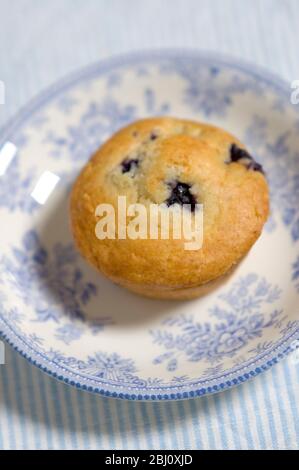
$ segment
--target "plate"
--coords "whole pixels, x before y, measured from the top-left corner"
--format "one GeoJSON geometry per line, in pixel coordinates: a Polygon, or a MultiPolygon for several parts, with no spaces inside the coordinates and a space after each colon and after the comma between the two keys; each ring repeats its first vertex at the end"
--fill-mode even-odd
{"type": "Polygon", "coordinates": [[[98,63],[55,85],[27,106],[1,133],[0,148],[0,273],[0,331],[10,344],[33,364],[60,380],[81,389],[107,396],[136,400],[171,400],[189,398],[217,392],[241,383],[261,373],[298,346],[299,329],[299,108],[291,104],[291,88],[276,78],[251,66],[215,56],[195,52],[169,51],[137,54],[98,63]],[[101,277],[87,265],[74,248],[68,224],[68,198],[72,182],[93,151],[117,129],[134,120],[142,117],[165,114],[210,122],[223,127],[243,140],[265,168],[271,189],[271,216],[260,239],[230,277],[200,299],[184,302],[150,300],[132,294],[101,277]]]}

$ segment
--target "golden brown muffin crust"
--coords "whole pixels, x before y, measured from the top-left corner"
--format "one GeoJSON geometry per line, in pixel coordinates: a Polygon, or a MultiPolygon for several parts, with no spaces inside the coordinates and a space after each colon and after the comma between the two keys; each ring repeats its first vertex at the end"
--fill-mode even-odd
{"type": "MultiPolygon", "coordinates": [[[[186,297],[191,290],[224,274],[247,253],[259,236],[268,215],[269,207],[268,185],[263,174],[248,168],[242,163],[229,161],[230,150],[233,143],[241,148],[245,148],[236,138],[225,131],[209,125],[166,117],[138,121],[119,131],[100,148],[83,169],[74,185],[71,196],[71,224],[76,243],[81,253],[98,269],[114,281],[140,293],[159,297],[159,292],[167,292],[166,297],[172,297],[172,292],[179,291],[186,297]],[[169,181],[178,181],[190,185],[192,193],[198,202],[203,204],[204,216],[204,239],[202,249],[195,251],[185,251],[184,240],[132,240],[128,238],[124,240],[98,240],[95,234],[96,218],[95,210],[98,205],[104,203],[112,204],[117,211],[117,196],[126,195],[129,204],[138,202],[148,206],[152,203],[161,204],[169,197],[169,181]],[[122,162],[137,159],[139,165],[126,173],[122,172],[122,162]]],[[[173,297],[180,297],[179,293],[173,297]]]]}

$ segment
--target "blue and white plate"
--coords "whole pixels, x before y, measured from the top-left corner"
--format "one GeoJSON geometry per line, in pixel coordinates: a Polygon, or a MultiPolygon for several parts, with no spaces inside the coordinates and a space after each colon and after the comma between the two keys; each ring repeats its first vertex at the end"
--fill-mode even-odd
{"type": "Polygon", "coordinates": [[[58,379],[82,389],[113,397],[132,399],[161,400],[189,398],[219,391],[250,379],[273,365],[288,352],[296,349],[299,330],[299,114],[296,106],[291,104],[291,88],[263,71],[236,62],[194,52],[162,52],[140,54],[99,63],[54,86],[35,100],[12,121],[0,135],[0,273],[0,330],[9,343],[31,362],[58,379]],[[186,302],[155,301],[136,296],[102,278],[83,261],[74,249],[68,223],[68,196],[72,181],[95,149],[117,129],[138,118],[162,114],[207,121],[226,128],[244,141],[266,170],[271,186],[272,215],[261,238],[229,279],[200,299],[186,302]]]}

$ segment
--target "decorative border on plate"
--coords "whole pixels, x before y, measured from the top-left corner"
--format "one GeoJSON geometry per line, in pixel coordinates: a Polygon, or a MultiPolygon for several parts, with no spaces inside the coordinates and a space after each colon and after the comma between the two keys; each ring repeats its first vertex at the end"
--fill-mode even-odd
{"type": "MultiPolygon", "coordinates": [[[[291,343],[299,340],[299,334],[297,330],[288,336],[287,340],[282,340],[280,344],[267,353],[264,354],[262,358],[253,360],[255,367],[251,369],[244,366],[240,367],[236,373],[226,374],[226,378],[224,381],[224,376],[220,376],[216,379],[212,379],[204,381],[201,387],[193,390],[183,390],[185,385],[177,386],[167,390],[167,394],[163,388],[155,387],[148,387],[148,393],[132,393],[133,387],[126,387],[119,384],[114,386],[109,384],[110,391],[106,388],[100,388],[96,381],[78,374],[47,359],[40,353],[32,348],[27,346],[24,341],[15,334],[7,324],[6,329],[9,333],[2,331],[1,334],[10,346],[31,364],[32,364],[59,381],[72,386],[78,389],[108,397],[137,401],[157,401],[180,400],[194,398],[201,396],[217,393],[241,384],[253,378],[267,370],[280,361],[287,355],[295,350],[291,343]],[[33,351],[36,355],[36,359],[26,352],[26,348],[31,352],[33,351]],[[112,390],[115,388],[119,390],[123,388],[123,392],[112,390]],[[216,384],[214,384],[215,380],[221,381],[216,384]],[[23,341],[25,350],[21,345],[23,341]],[[69,376],[62,375],[64,372],[69,376]],[[275,356],[271,355],[275,351],[275,356]],[[95,385],[90,385],[93,381],[95,385]],[[245,370],[244,369],[248,371],[240,373],[245,370]],[[50,363],[51,369],[48,366],[50,363]]],[[[105,386],[104,380],[101,385],[105,386]]]]}
{"type": "MultiPolygon", "coordinates": [[[[79,389],[99,394],[103,396],[131,400],[178,400],[191,398],[219,392],[245,382],[270,368],[293,350],[292,343],[299,338],[299,329],[283,338],[279,343],[268,352],[255,358],[253,364],[240,367],[230,373],[203,382],[202,387],[198,389],[190,390],[195,384],[168,387],[166,394],[159,386],[147,388],[152,394],[131,393],[132,387],[114,386],[119,390],[124,388],[123,392],[109,390],[92,385],[93,380],[84,377],[54,363],[29,346],[20,338],[13,331],[5,322],[0,313],[0,321],[3,326],[0,330],[0,334],[14,349],[31,363],[51,376],[63,382],[79,389]],[[189,386],[189,390],[179,390],[189,386]],[[221,380],[230,376],[229,380],[221,380]],[[249,367],[246,372],[240,372],[249,367]],[[60,372],[68,374],[61,376],[60,372]],[[83,381],[78,382],[78,378],[83,381]]],[[[224,66],[235,68],[269,85],[281,95],[288,96],[290,91],[285,82],[261,68],[240,61],[236,61],[213,54],[181,49],[183,50],[145,51],[105,60],[90,66],[58,82],[36,97],[7,124],[0,132],[3,136],[0,140],[0,145],[8,139],[10,134],[19,126],[24,123],[33,112],[41,107],[56,95],[85,79],[89,79],[116,67],[134,64],[148,60],[154,61],[172,59],[194,59],[210,63],[214,61],[224,66]]],[[[105,384],[110,388],[115,388],[110,384],[105,384]]]]}

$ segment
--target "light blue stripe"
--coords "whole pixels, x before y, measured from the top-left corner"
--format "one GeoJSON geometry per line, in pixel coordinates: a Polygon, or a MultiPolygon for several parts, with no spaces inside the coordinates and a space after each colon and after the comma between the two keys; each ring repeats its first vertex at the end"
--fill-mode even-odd
{"type": "MultiPolygon", "coordinates": [[[[299,363],[295,363],[297,364],[294,364],[295,370],[296,372],[297,384],[296,384],[298,388],[299,378],[299,363]]],[[[296,440],[297,444],[296,449],[299,449],[299,432],[296,436],[296,440]]],[[[297,352],[298,354],[298,351],[297,352]]]]}
{"type": "MultiPolygon", "coordinates": [[[[2,420],[0,417],[0,450],[4,448],[3,432],[2,431],[2,420]]],[[[1,407],[0,409],[1,411],[1,407]]]]}
{"type": "Polygon", "coordinates": [[[5,413],[7,425],[7,429],[4,428],[4,432],[7,433],[9,445],[11,449],[16,449],[16,441],[12,421],[10,418],[10,414],[12,410],[12,404],[10,391],[8,386],[10,378],[8,374],[8,367],[12,365],[10,364],[12,353],[10,349],[8,352],[8,347],[6,347],[6,364],[1,367],[1,374],[0,378],[2,386],[3,394],[3,405],[1,411],[5,413]]]}
{"type": "Polygon", "coordinates": [[[28,443],[27,422],[24,406],[22,384],[20,378],[20,371],[19,362],[23,360],[17,354],[12,354],[11,357],[14,371],[13,384],[14,394],[16,402],[16,406],[19,416],[19,420],[20,424],[19,428],[21,433],[22,443],[20,443],[22,449],[29,449],[28,443]]]}
{"type": "Polygon", "coordinates": [[[62,387],[62,390],[66,407],[65,405],[66,417],[66,428],[70,430],[70,434],[71,444],[73,449],[77,449],[78,447],[77,435],[76,431],[76,421],[74,417],[74,413],[71,404],[70,406],[71,400],[70,394],[74,392],[70,388],[65,386],[66,387],[62,387]]]}
{"type": "Polygon", "coordinates": [[[132,441],[133,449],[138,449],[140,448],[139,435],[137,423],[136,412],[136,406],[135,408],[136,403],[131,402],[127,402],[127,406],[129,418],[129,420],[132,430],[132,441]]]}
{"type": "Polygon", "coordinates": [[[207,433],[209,445],[209,450],[212,449],[217,449],[217,447],[213,430],[212,426],[209,402],[210,402],[211,398],[212,397],[203,397],[202,399],[201,397],[201,402],[204,414],[204,418],[201,426],[205,426],[207,433]]]}
{"type": "Polygon", "coordinates": [[[89,395],[81,391],[74,391],[79,413],[80,421],[80,427],[83,440],[84,449],[89,449],[90,447],[89,433],[88,424],[87,420],[86,413],[87,400],[89,399],[89,395]]]}
{"type": "Polygon", "coordinates": [[[118,419],[120,434],[122,445],[121,447],[124,449],[128,449],[127,430],[127,429],[124,412],[124,402],[120,400],[115,400],[115,405],[118,419]]]}
{"type": "MultiPolygon", "coordinates": [[[[4,448],[4,439],[3,437],[4,435],[2,430],[4,427],[4,425],[2,429],[2,424],[3,419],[1,415],[0,416],[0,450],[3,450],[4,448]]],[[[3,389],[3,374],[4,368],[5,366],[1,364],[0,367],[0,389],[1,393],[3,389]]],[[[2,405],[0,408],[0,412],[5,405],[5,399],[3,400],[1,400],[2,405]]],[[[1,396],[0,394],[0,400],[1,398],[2,394],[1,396]]],[[[1,336],[0,338],[1,340],[1,336]]]]}
{"type": "Polygon", "coordinates": [[[113,420],[111,415],[110,406],[111,398],[101,398],[100,401],[104,414],[104,423],[105,429],[107,432],[107,436],[109,441],[109,445],[110,449],[114,449],[116,446],[114,427],[113,420]]]}
{"type": "Polygon", "coordinates": [[[247,443],[246,450],[253,450],[254,448],[254,444],[253,437],[251,431],[251,427],[247,410],[247,404],[244,397],[244,390],[246,386],[247,388],[247,383],[246,385],[242,385],[238,387],[235,389],[238,393],[238,397],[240,405],[238,408],[239,413],[242,418],[244,426],[244,430],[247,443]]]}
{"type": "Polygon", "coordinates": [[[288,421],[287,421],[285,412],[285,408],[286,402],[289,406],[289,399],[288,394],[282,395],[280,387],[280,382],[277,370],[281,365],[280,363],[279,366],[275,367],[272,368],[270,372],[278,401],[279,403],[278,411],[282,425],[283,433],[283,437],[285,444],[286,448],[287,448],[290,441],[290,437],[288,421]]]}
{"type": "Polygon", "coordinates": [[[163,421],[161,411],[162,406],[163,408],[163,403],[153,403],[152,406],[152,410],[155,421],[155,425],[158,432],[159,432],[158,436],[159,440],[159,448],[161,449],[165,449],[167,448],[165,438],[163,427],[163,421]]]}
{"type": "MultiPolygon", "coordinates": [[[[165,431],[170,440],[171,444],[171,449],[176,449],[180,446],[178,444],[177,429],[179,432],[179,430],[176,425],[175,421],[171,402],[160,403],[165,406],[163,410],[165,427],[164,426],[165,431]]],[[[162,426],[162,430],[163,432],[163,428],[162,426]]]]}
{"type": "Polygon", "coordinates": [[[55,422],[59,436],[59,444],[61,449],[65,449],[65,440],[63,428],[62,414],[61,405],[59,398],[58,391],[58,386],[63,386],[55,380],[56,379],[50,378],[48,384],[49,384],[49,388],[51,392],[51,397],[53,400],[53,407],[54,411],[53,416],[55,418],[55,422]]]}
{"type": "MultiPolygon", "coordinates": [[[[232,389],[234,390],[228,390],[224,395],[224,399],[226,403],[227,410],[226,414],[229,420],[232,433],[233,441],[235,450],[240,450],[241,448],[241,442],[238,430],[238,424],[234,408],[234,398],[236,395],[236,389],[232,389]]],[[[228,449],[228,445],[227,443],[227,447],[228,449]]]]}
{"type": "MultiPolygon", "coordinates": [[[[234,449],[236,450],[240,450],[241,448],[241,442],[238,430],[238,424],[236,416],[234,406],[235,408],[236,393],[236,389],[232,389],[234,390],[228,390],[225,394],[224,398],[226,406],[228,417],[230,424],[234,445],[234,449]]],[[[228,449],[229,447],[228,441],[225,448],[228,449]]]]}
{"type": "Polygon", "coordinates": [[[149,415],[148,412],[148,403],[138,403],[138,405],[140,409],[141,417],[142,415],[144,434],[145,434],[147,443],[148,449],[153,449],[153,445],[152,432],[149,415]]]}
{"type": "Polygon", "coordinates": [[[28,398],[31,418],[37,428],[34,433],[35,446],[36,450],[41,448],[41,442],[40,425],[39,418],[37,410],[36,401],[36,393],[39,393],[33,385],[33,370],[32,365],[26,364],[26,368],[25,375],[27,383],[25,385],[28,391],[28,398]]]}
{"type": "MultiPolygon", "coordinates": [[[[299,416],[297,402],[298,399],[294,390],[293,378],[290,372],[290,367],[297,368],[299,373],[299,367],[290,361],[288,363],[285,359],[282,363],[283,367],[284,376],[285,382],[285,386],[288,391],[289,397],[289,405],[290,405],[293,422],[297,438],[297,442],[299,442],[299,416]]],[[[294,386],[298,388],[298,383],[294,386]]]]}
{"type": "Polygon", "coordinates": [[[177,404],[178,412],[180,417],[181,423],[180,430],[181,428],[182,437],[184,445],[184,449],[190,449],[190,443],[191,443],[189,431],[190,421],[192,421],[190,416],[188,415],[187,410],[186,401],[184,400],[185,401],[177,402],[177,404]]]}
{"type": "MultiPolygon", "coordinates": [[[[218,419],[218,427],[219,427],[221,431],[220,433],[221,443],[218,444],[218,447],[222,449],[227,449],[228,445],[227,436],[225,426],[225,421],[223,413],[222,404],[222,398],[223,397],[218,394],[212,396],[215,406],[216,412],[218,419]]],[[[226,392],[223,393],[226,395],[226,392]]]]}
{"type": "Polygon", "coordinates": [[[199,401],[202,399],[191,399],[193,400],[188,400],[188,404],[190,411],[192,419],[193,431],[195,435],[195,449],[203,449],[203,443],[201,434],[200,429],[200,424],[198,416],[199,412],[199,401]]]}
{"type": "Polygon", "coordinates": [[[255,381],[251,381],[251,382],[247,384],[249,386],[250,394],[250,398],[254,406],[256,413],[255,412],[255,417],[257,425],[257,431],[259,442],[259,448],[262,449],[266,449],[267,446],[263,429],[264,425],[263,419],[262,418],[263,414],[262,414],[260,409],[259,404],[257,397],[255,385],[255,381]]]}
{"type": "Polygon", "coordinates": [[[46,444],[47,445],[43,444],[43,449],[47,448],[48,449],[53,449],[52,430],[49,425],[50,421],[50,417],[48,405],[46,397],[46,391],[45,382],[51,380],[45,375],[40,371],[35,370],[35,374],[37,375],[39,391],[38,392],[41,399],[42,409],[43,407],[44,421],[47,425],[48,424],[46,427],[45,438],[46,444]]]}
{"type": "Polygon", "coordinates": [[[278,447],[277,434],[275,422],[275,417],[273,413],[272,405],[272,401],[270,396],[268,384],[268,378],[264,379],[264,376],[261,381],[262,381],[262,388],[264,404],[264,409],[268,411],[265,414],[265,419],[267,415],[268,421],[269,431],[270,431],[272,442],[272,448],[275,449],[278,447]]]}
{"type": "Polygon", "coordinates": [[[101,449],[102,445],[102,435],[104,432],[103,424],[101,418],[100,419],[99,406],[99,401],[102,399],[95,395],[90,395],[90,402],[92,418],[92,424],[93,424],[92,428],[94,431],[97,443],[97,449],[101,449]]]}

